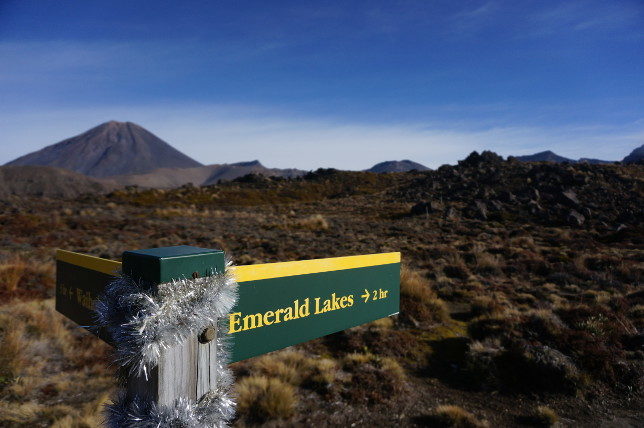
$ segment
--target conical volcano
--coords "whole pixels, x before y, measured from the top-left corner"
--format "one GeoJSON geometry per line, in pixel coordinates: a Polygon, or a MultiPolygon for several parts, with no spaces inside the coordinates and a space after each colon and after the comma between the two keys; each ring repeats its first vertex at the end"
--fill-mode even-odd
{"type": "Polygon", "coordinates": [[[42,165],[63,168],[78,172],[92,177],[105,177],[124,174],[135,174],[148,172],[158,168],[167,167],[184,168],[201,166],[201,164],[177,150],[170,145],[139,125],[129,122],[110,121],[102,124],[74,137],[62,141],[26,155],[8,163],[7,165],[42,165]]]}

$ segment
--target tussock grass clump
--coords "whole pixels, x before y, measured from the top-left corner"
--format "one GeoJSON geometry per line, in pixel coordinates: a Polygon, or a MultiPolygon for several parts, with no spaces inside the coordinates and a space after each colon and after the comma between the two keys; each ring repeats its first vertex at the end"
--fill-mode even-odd
{"type": "Polygon", "coordinates": [[[470,383],[475,386],[490,385],[494,385],[498,382],[499,370],[497,366],[497,358],[505,351],[499,339],[494,338],[481,341],[474,341],[469,344],[465,360],[464,369],[470,383]]]}
{"type": "Polygon", "coordinates": [[[559,344],[571,332],[557,315],[547,310],[532,310],[525,313],[511,311],[498,315],[480,317],[469,324],[468,329],[471,337],[478,341],[471,344],[466,360],[467,365],[466,370],[472,375],[471,379],[482,384],[513,390],[565,392],[573,393],[585,385],[584,377],[579,370],[576,359],[578,356],[559,344]]]}
{"type": "Polygon", "coordinates": [[[644,328],[644,304],[638,304],[629,309],[629,317],[633,320],[634,326],[638,329],[644,328]]]}
{"type": "Polygon", "coordinates": [[[488,297],[487,295],[474,297],[471,306],[471,314],[474,316],[497,316],[503,314],[510,305],[504,295],[494,294],[488,297]]]}
{"type": "Polygon", "coordinates": [[[295,386],[309,387],[315,389],[327,387],[335,381],[338,372],[338,368],[337,364],[334,360],[326,358],[311,358],[306,356],[303,352],[292,350],[286,350],[281,352],[273,353],[262,356],[258,359],[251,369],[251,372],[257,375],[262,375],[279,379],[282,381],[295,386]]]}
{"type": "Polygon", "coordinates": [[[475,259],[474,270],[478,273],[484,275],[498,275],[502,273],[502,269],[505,265],[504,262],[500,256],[496,254],[491,254],[487,252],[478,251],[474,253],[475,259]]]}
{"type": "Polygon", "coordinates": [[[329,230],[329,224],[325,217],[320,214],[315,214],[310,216],[292,223],[291,227],[297,229],[312,230],[310,231],[329,230]]]}
{"type": "Polygon", "coordinates": [[[533,413],[529,418],[530,421],[533,425],[543,427],[549,427],[553,426],[558,422],[559,418],[555,411],[550,408],[546,406],[538,406],[533,413]]]}
{"type": "Polygon", "coordinates": [[[10,299],[18,297],[49,297],[53,291],[54,285],[54,267],[52,262],[45,263],[27,260],[19,256],[13,256],[3,261],[0,260],[0,300],[10,299]]]}
{"type": "Polygon", "coordinates": [[[239,412],[248,416],[249,419],[260,422],[277,419],[286,419],[293,416],[297,402],[297,398],[294,387],[290,384],[276,378],[271,378],[264,376],[250,376],[240,380],[236,385],[237,404],[239,412]]]}
{"type": "Polygon", "coordinates": [[[371,364],[383,370],[392,374],[401,381],[406,378],[405,371],[395,358],[387,357],[383,357],[369,353],[349,353],[342,360],[342,364],[345,369],[352,370],[362,365],[371,364]]]}
{"type": "Polygon", "coordinates": [[[343,395],[352,402],[370,405],[385,402],[404,390],[405,386],[406,376],[404,369],[394,358],[382,357],[368,353],[352,353],[345,356],[342,361],[343,368],[351,374],[347,381],[348,388],[343,395]]]}
{"type": "Polygon", "coordinates": [[[414,320],[422,322],[423,321],[446,322],[450,320],[448,308],[444,301],[438,298],[436,294],[433,290],[429,281],[419,272],[404,266],[401,269],[400,285],[401,301],[401,313],[407,317],[411,316],[414,320]]]}
{"type": "Polygon", "coordinates": [[[27,263],[18,257],[13,257],[0,265],[0,288],[9,293],[14,292],[18,287],[20,281],[24,275],[27,269],[27,263]]]}
{"type": "Polygon", "coordinates": [[[377,330],[388,330],[392,328],[394,324],[394,320],[390,317],[386,317],[374,321],[369,324],[369,327],[374,329],[377,330]]]}
{"type": "Polygon", "coordinates": [[[475,415],[460,407],[455,405],[442,405],[435,408],[430,417],[434,423],[434,425],[439,427],[462,428],[486,428],[490,426],[487,421],[478,419],[475,415]]]}
{"type": "Polygon", "coordinates": [[[14,322],[8,317],[0,317],[0,391],[5,386],[11,383],[20,373],[27,363],[24,357],[24,353],[23,336],[24,332],[22,327],[18,323],[14,322]]]}

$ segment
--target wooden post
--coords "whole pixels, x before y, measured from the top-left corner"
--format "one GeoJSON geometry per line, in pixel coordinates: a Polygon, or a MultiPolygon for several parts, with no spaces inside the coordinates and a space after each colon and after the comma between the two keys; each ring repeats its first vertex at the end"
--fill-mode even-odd
{"type": "MultiPolygon", "coordinates": [[[[146,378],[142,375],[129,377],[126,384],[127,393],[130,398],[136,396],[168,406],[174,404],[175,400],[182,397],[196,402],[206,393],[215,388],[216,340],[212,331],[200,333],[181,344],[163,351],[157,367],[146,378]]],[[[123,272],[136,280],[143,280],[155,287],[159,284],[182,278],[195,278],[213,273],[223,273],[225,268],[224,251],[212,250],[189,246],[177,246],[134,251],[123,252],[123,272]]]]}

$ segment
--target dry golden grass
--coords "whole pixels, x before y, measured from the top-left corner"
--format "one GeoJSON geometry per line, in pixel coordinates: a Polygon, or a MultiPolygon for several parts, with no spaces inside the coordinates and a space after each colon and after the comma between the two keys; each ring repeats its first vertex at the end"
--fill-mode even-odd
{"type": "Polygon", "coordinates": [[[476,262],[476,271],[480,273],[500,274],[504,263],[500,256],[495,254],[491,254],[486,252],[480,252],[475,254],[476,262]]]}
{"type": "Polygon", "coordinates": [[[490,296],[487,295],[474,297],[471,306],[471,313],[476,316],[497,316],[503,313],[511,306],[505,297],[505,296],[498,294],[494,294],[490,296]]]}
{"type": "Polygon", "coordinates": [[[97,426],[102,404],[115,385],[112,371],[103,363],[107,345],[74,327],[54,310],[53,300],[39,301],[17,302],[0,307],[0,426],[30,426],[47,421],[48,425],[77,427],[97,426]],[[83,385],[83,394],[78,394],[79,385],[83,385]]]}
{"type": "Polygon", "coordinates": [[[546,406],[538,406],[535,411],[531,418],[534,423],[539,426],[550,427],[554,425],[558,422],[559,418],[555,411],[550,408],[546,406]]]}
{"type": "Polygon", "coordinates": [[[154,217],[169,219],[175,217],[209,218],[217,218],[222,216],[223,212],[218,210],[198,209],[193,206],[188,207],[173,207],[155,208],[154,213],[154,217]]]}
{"type": "Polygon", "coordinates": [[[102,412],[104,404],[108,402],[109,398],[109,394],[103,394],[96,399],[84,405],[79,406],[59,405],[45,405],[32,401],[20,403],[8,403],[4,401],[0,401],[0,426],[7,427],[19,427],[42,426],[42,422],[47,422],[47,426],[55,428],[94,428],[102,426],[103,416],[102,412]]]}
{"type": "Polygon", "coordinates": [[[493,338],[491,339],[487,339],[483,341],[472,341],[469,345],[469,352],[477,354],[495,354],[503,350],[500,340],[497,338],[493,338]]]}
{"type": "Polygon", "coordinates": [[[286,350],[265,355],[258,358],[251,368],[253,374],[266,376],[279,379],[294,386],[309,385],[324,385],[333,383],[336,378],[338,370],[337,363],[331,359],[325,358],[311,358],[306,356],[303,352],[291,350],[286,350]]]}
{"type": "Polygon", "coordinates": [[[473,414],[458,406],[452,405],[442,405],[435,408],[432,416],[437,426],[443,427],[462,428],[486,428],[490,425],[484,420],[480,420],[473,414]]]}
{"type": "Polygon", "coordinates": [[[379,360],[380,367],[382,370],[390,374],[399,381],[402,382],[406,379],[406,374],[404,368],[399,364],[397,360],[389,357],[384,357],[379,360]]]}
{"type": "Polygon", "coordinates": [[[20,373],[27,363],[24,357],[23,330],[21,325],[6,316],[0,319],[0,391],[3,385],[10,384],[20,373]]]}
{"type": "Polygon", "coordinates": [[[325,217],[320,214],[315,214],[310,216],[303,219],[298,220],[291,224],[292,228],[308,230],[314,231],[325,230],[329,230],[329,224],[325,217]]]}
{"type": "Polygon", "coordinates": [[[425,300],[429,298],[433,297],[429,282],[422,276],[420,272],[411,269],[404,265],[401,267],[400,278],[400,282],[401,294],[421,300],[425,300]]]}
{"type": "Polygon", "coordinates": [[[386,317],[374,321],[369,324],[369,327],[374,329],[377,330],[387,330],[392,328],[394,324],[392,317],[386,317]]]}
{"type": "Polygon", "coordinates": [[[406,378],[406,374],[404,369],[395,359],[388,357],[382,357],[369,353],[349,353],[342,360],[343,367],[349,370],[353,370],[361,365],[371,364],[387,373],[391,374],[398,381],[403,382],[406,378]]]}
{"type": "Polygon", "coordinates": [[[52,261],[44,262],[37,260],[33,260],[17,255],[13,255],[3,260],[0,257],[0,296],[10,298],[20,296],[41,297],[54,287],[54,265],[52,261]]]}
{"type": "Polygon", "coordinates": [[[298,386],[302,383],[303,379],[301,367],[303,366],[305,357],[302,354],[287,350],[288,354],[292,354],[292,358],[288,358],[284,355],[277,354],[269,354],[259,357],[253,365],[252,372],[279,379],[290,384],[298,386]]]}
{"type": "Polygon", "coordinates": [[[237,408],[239,412],[248,415],[252,420],[263,421],[274,419],[285,419],[290,417],[294,414],[297,403],[297,399],[295,388],[290,384],[276,378],[271,378],[264,376],[250,376],[242,379],[236,383],[237,408]]]}
{"type": "Polygon", "coordinates": [[[532,250],[536,250],[537,247],[532,236],[521,236],[517,237],[509,239],[509,245],[513,247],[517,247],[532,250]]]}
{"type": "Polygon", "coordinates": [[[17,288],[28,267],[27,263],[20,258],[14,256],[0,265],[0,289],[10,293],[14,292],[17,288]]]}
{"type": "Polygon", "coordinates": [[[404,265],[401,267],[400,280],[400,287],[402,311],[406,311],[415,318],[430,319],[441,322],[449,321],[449,313],[446,303],[439,299],[432,289],[430,282],[420,272],[411,269],[404,265]]]}
{"type": "Polygon", "coordinates": [[[372,360],[373,356],[372,354],[364,353],[350,353],[345,356],[342,361],[345,367],[350,367],[368,363],[372,360]]]}

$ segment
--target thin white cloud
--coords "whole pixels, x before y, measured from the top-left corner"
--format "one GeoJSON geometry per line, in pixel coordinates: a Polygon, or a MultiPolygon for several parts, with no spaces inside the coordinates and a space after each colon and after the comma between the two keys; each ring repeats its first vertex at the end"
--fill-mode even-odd
{"type": "Polygon", "coordinates": [[[578,31],[592,31],[602,33],[615,30],[623,30],[631,26],[639,26],[641,35],[641,21],[643,14],[642,8],[628,2],[620,1],[603,2],[603,1],[589,0],[591,1],[566,1],[551,7],[544,8],[527,16],[528,26],[526,33],[535,36],[548,36],[563,32],[578,31]]]}
{"type": "Polygon", "coordinates": [[[462,159],[472,151],[492,150],[504,156],[528,154],[549,149],[569,158],[589,157],[610,160],[619,160],[644,142],[644,127],[641,123],[619,128],[602,126],[586,127],[495,127],[475,130],[461,126],[429,126],[425,123],[383,124],[348,123],[284,114],[271,114],[263,109],[238,106],[191,105],[190,106],[89,108],[81,110],[57,110],[37,112],[9,113],[0,116],[0,164],[82,132],[102,122],[113,119],[138,123],[187,154],[203,163],[226,163],[256,159],[271,167],[313,169],[320,167],[333,167],[343,169],[365,169],[382,160],[409,159],[434,167],[462,159]]]}

